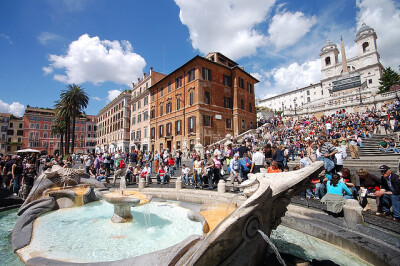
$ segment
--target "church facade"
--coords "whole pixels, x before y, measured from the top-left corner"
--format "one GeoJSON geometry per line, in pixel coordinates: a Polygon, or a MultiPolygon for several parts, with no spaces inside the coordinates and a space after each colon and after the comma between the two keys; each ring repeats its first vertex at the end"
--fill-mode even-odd
{"type": "Polygon", "coordinates": [[[321,82],[297,89],[286,93],[258,101],[259,106],[267,107],[275,111],[283,111],[283,115],[291,115],[322,114],[328,115],[340,109],[345,109],[351,112],[356,112],[371,107],[381,100],[378,94],[379,80],[383,72],[383,67],[380,62],[380,57],[377,47],[377,36],[373,28],[363,24],[356,35],[357,55],[347,60],[343,40],[341,42],[340,53],[336,44],[328,40],[321,49],[320,55],[321,63],[321,82]]]}

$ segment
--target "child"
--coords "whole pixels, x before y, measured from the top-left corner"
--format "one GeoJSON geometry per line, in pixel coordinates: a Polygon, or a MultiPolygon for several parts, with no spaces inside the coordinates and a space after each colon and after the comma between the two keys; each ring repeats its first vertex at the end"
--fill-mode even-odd
{"type": "Polygon", "coordinates": [[[191,169],[185,166],[185,164],[183,164],[182,167],[182,171],[181,175],[182,183],[186,185],[190,184],[189,183],[189,180],[191,169]]]}

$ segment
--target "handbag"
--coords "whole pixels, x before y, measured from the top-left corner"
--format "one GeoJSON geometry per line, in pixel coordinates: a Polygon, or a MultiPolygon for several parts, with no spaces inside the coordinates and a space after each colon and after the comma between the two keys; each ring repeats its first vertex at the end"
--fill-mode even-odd
{"type": "Polygon", "coordinates": [[[246,158],[246,167],[250,168],[249,167],[252,165],[248,162],[248,158],[246,158]]]}

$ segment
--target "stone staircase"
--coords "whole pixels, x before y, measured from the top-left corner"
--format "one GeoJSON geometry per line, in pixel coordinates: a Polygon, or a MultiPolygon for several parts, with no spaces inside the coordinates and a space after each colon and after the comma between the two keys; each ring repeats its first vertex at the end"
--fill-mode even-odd
{"type": "Polygon", "coordinates": [[[383,152],[379,150],[379,142],[381,141],[382,137],[385,137],[387,141],[391,138],[397,139],[398,137],[396,133],[392,134],[384,134],[386,135],[376,134],[371,137],[373,138],[364,138],[362,144],[363,142],[363,147],[359,148],[359,153],[360,157],[369,156],[391,156],[395,155],[397,156],[394,152],[390,151],[391,152],[383,152]]]}

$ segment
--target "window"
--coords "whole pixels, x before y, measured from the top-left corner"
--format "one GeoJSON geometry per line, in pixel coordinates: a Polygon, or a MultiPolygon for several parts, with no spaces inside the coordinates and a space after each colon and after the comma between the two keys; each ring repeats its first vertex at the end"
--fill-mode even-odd
{"type": "Polygon", "coordinates": [[[181,146],[180,141],[176,141],[176,149],[179,150],[181,149],[181,146]]]}
{"type": "Polygon", "coordinates": [[[192,139],[190,141],[190,147],[189,145],[190,151],[193,151],[195,148],[195,141],[196,140],[192,139]]]}
{"type": "Polygon", "coordinates": [[[159,128],[159,136],[160,138],[163,137],[164,134],[163,129],[163,125],[160,125],[159,128]]]}
{"type": "Polygon", "coordinates": [[[228,97],[224,97],[224,106],[225,108],[229,108],[232,109],[233,107],[232,98],[228,97]]]}
{"type": "Polygon", "coordinates": [[[212,126],[212,120],[211,116],[205,115],[204,116],[204,126],[212,126]]]}
{"type": "Polygon", "coordinates": [[[91,125],[88,125],[88,131],[89,131],[93,130],[91,129],[91,125]]]}
{"type": "Polygon", "coordinates": [[[227,117],[226,122],[226,127],[227,129],[231,129],[231,119],[228,119],[227,117]]]}
{"type": "Polygon", "coordinates": [[[189,133],[195,132],[195,117],[193,116],[191,117],[189,117],[188,120],[188,129],[189,133]]]}
{"type": "Polygon", "coordinates": [[[241,128],[244,129],[245,129],[245,120],[242,119],[241,122],[241,128]]]}
{"type": "Polygon", "coordinates": [[[135,132],[133,132],[135,131],[131,132],[131,139],[134,140],[135,138],[135,132]]]}
{"type": "Polygon", "coordinates": [[[180,110],[180,98],[177,98],[176,101],[176,110],[180,110]]]}
{"type": "Polygon", "coordinates": [[[172,123],[167,123],[166,128],[166,136],[171,136],[172,132],[172,123]]]}
{"type": "Polygon", "coordinates": [[[253,122],[250,122],[250,129],[253,129],[253,122]]]}
{"type": "Polygon", "coordinates": [[[23,129],[23,124],[21,122],[19,125],[20,130],[22,127],[23,129]]]}
{"type": "Polygon", "coordinates": [[[204,100],[205,104],[211,104],[210,96],[210,92],[206,91],[204,93],[204,100]]]}
{"type": "Polygon", "coordinates": [[[325,60],[325,65],[327,66],[331,64],[331,60],[330,57],[326,57],[325,60]]]}
{"type": "Polygon", "coordinates": [[[17,130],[17,136],[23,136],[23,130],[17,130]]]}
{"type": "Polygon", "coordinates": [[[138,114],[137,121],[137,123],[140,123],[141,121],[141,114],[138,114]]]}
{"type": "Polygon", "coordinates": [[[244,101],[245,100],[241,99],[241,109],[244,110],[245,109],[244,105],[244,101]]]}
{"type": "Polygon", "coordinates": [[[160,90],[160,97],[164,96],[163,95],[163,87],[161,87],[160,90]]]}
{"type": "Polygon", "coordinates": [[[148,96],[145,96],[144,99],[144,106],[148,105],[148,96]]]}
{"type": "Polygon", "coordinates": [[[210,80],[212,80],[211,75],[211,70],[206,68],[203,68],[202,71],[202,75],[204,80],[212,81],[210,80]]]}
{"type": "Polygon", "coordinates": [[[252,104],[253,103],[249,102],[249,112],[252,113],[253,107],[252,109],[252,104]]]}
{"type": "Polygon", "coordinates": [[[14,135],[14,130],[8,130],[7,133],[7,135],[14,135]]]}
{"type": "Polygon", "coordinates": [[[239,87],[243,89],[244,89],[244,80],[243,79],[239,77],[239,87]]]}
{"type": "Polygon", "coordinates": [[[368,82],[370,85],[372,83],[372,79],[369,79],[368,82]]]}
{"type": "Polygon", "coordinates": [[[171,83],[171,82],[168,82],[168,93],[171,92],[171,86],[172,88],[171,83]]]}
{"type": "Polygon", "coordinates": [[[30,125],[30,129],[34,129],[35,128],[35,124],[31,123],[30,125]]]}
{"type": "Polygon", "coordinates": [[[163,143],[160,143],[160,152],[163,151],[163,143]]]}
{"type": "Polygon", "coordinates": [[[156,118],[155,117],[155,109],[152,109],[150,113],[150,119],[156,118]]]}
{"type": "Polygon", "coordinates": [[[163,114],[163,105],[160,105],[160,116],[164,115],[163,114]]]}
{"type": "Polygon", "coordinates": [[[133,117],[132,120],[132,124],[133,126],[136,122],[136,117],[133,117]]]}
{"type": "Polygon", "coordinates": [[[308,89],[307,94],[308,95],[310,95],[310,91],[308,89]]]}
{"type": "Polygon", "coordinates": [[[231,87],[232,85],[232,80],[231,76],[223,75],[223,83],[226,87],[227,86],[231,87]]]}
{"type": "Polygon", "coordinates": [[[147,121],[148,119],[148,111],[144,111],[143,114],[143,121],[147,121]]]}
{"type": "Polygon", "coordinates": [[[172,103],[170,102],[166,104],[166,114],[171,113],[172,109],[172,103]]]}
{"type": "Polygon", "coordinates": [[[85,131],[85,128],[83,127],[81,127],[81,131],[85,131]]]}
{"type": "Polygon", "coordinates": [[[48,133],[46,132],[43,133],[43,138],[48,138],[48,133]]]}
{"type": "Polygon", "coordinates": [[[136,132],[136,137],[137,139],[141,139],[141,131],[139,128],[136,132]]]}
{"type": "Polygon", "coordinates": [[[36,129],[40,129],[40,124],[36,124],[36,129]]]}
{"type": "Polygon", "coordinates": [[[194,80],[195,78],[195,69],[191,69],[190,71],[189,69],[187,76],[188,74],[188,82],[190,82],[194,80]]]}
{"type": "Polygon", "coordinates": [[[151,139],[155,139],[155,129],[156,128],[152,127],[150,133],[150,137],[151,139]]]}
{"type": "Polygon", "coordinates": [[[253,91],[253,87],[251,83],[247,83],[247,89],[249,93],[252,93],[253,91]]]}
{"type": "Polygon", "coordinates": [[[9,124],[10,129],[11,128],[13,128],[13,123],[11,121],[9,124]]]}
{"type": "Polygon", "coordinates": [[[176,77],[175,84],[175,89],[180,88],[182,85],[182,76],[181,76],[177,78],[176,77]]]}
{"type": "Polygon", "coordinates": [[[147,138],[147,127],[144,127],[144,138],[147,138]]]}
{"type": "Polygon", "coordinates": [[[175,122],[175,135],[181,135],[182,133],[182,121],[180,120],[176,121],[175,122]]]}
{"type": "Polygon", "coordinates": [[[194,93],[192,92],[190,92],[189,97],[189,105],[192,106],[194,102],[194,93]]]}
{"type": "Polygon", "coordinates": [[[141,102],[140,99],[137,103],[138,106],[137,107],[139,110],[141,107],[141,102]]]}
{"type": "Polygon", "coordinates": [[[321,90],[321,95],[323,95],[323,90],[321,90]]]}
{"type": "Polygon", "coordinates": [[[136,109],[136,103],[133,103],[132,106],[132,111],[133,113],[136,109]]]}
{"type": "Polygon", "coordinates": [[[154,91],[150,94],[152,94],[152,101],[155,101],[155,92],[154,91]]]}
{"type": "Polygon", "coordinates": [[[362,45],[363,51],[364,53],[369,51],[369,43],[368,42],[364,42],[362,45]]]}
{"type": "Polygon", "coordinates": [[[307,102],[310,103],[310,97],[307,97],[307,102]]]}

